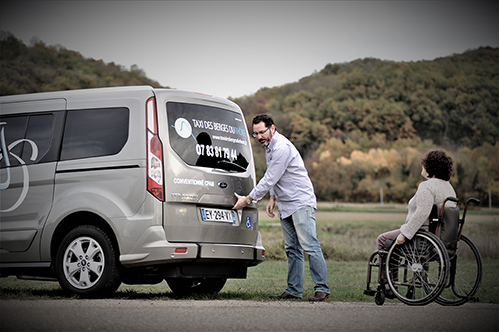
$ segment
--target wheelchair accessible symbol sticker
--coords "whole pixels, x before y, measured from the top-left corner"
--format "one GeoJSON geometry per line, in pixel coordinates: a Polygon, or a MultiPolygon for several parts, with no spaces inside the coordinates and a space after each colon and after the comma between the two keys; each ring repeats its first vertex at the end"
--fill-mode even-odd
{"type": "Polygon", "coordinates": [[[195,139],[194,135],[192,133],[192,127],[190,123],[184,118],[178,118],[175,122],[174,127],[178,135],[183,138],[187,138],[191,136],[195,139]]]}
{"type": "Polygon", "coordinates": [[[252,222],[251,217],[247,216],[246,219],[246,228],[247,228],[251,229],[252,225],[252,222]]]}

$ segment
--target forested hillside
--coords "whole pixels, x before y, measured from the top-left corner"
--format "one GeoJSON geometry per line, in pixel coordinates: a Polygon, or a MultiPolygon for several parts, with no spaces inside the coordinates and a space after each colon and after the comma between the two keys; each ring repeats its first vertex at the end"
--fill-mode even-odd
{"type": "Polygon", "coordinates": [[[135,65],[128,70],[123,67],[112,62],[107,64],[100,60],[84,58],[79,52],[68,50],[61,46],[47,46],[41,41],[36,41],[30,48],[10,33],[1,31],[0,40],[0,95],[7,95],[38,92],[105,87],[113,86],[148,85],[156,87],[161,87],[159,83],[146,77],[143,71],[135,65]]]}
{"type": "MultiPolygon", "coordinates": [[[[489,194],[495,207],[499,204],[499,49],[482,48],[430,61],[397,62],[368,58],[345,63],[328,64],[321,70],[290,84],[269,88],[262,88],[256,94],[233,99],[244,111],[251,131],[251,118],[257,114],[267,112],[273,115],[279,131],[292,140],[303,156],[314,185],[318,199],[354,202],[379,202],[382,189],[384,202],[406,202],[414,193],[418,183],[422,181],[420,159],[428,149],[440,147],[448,151],[455,161],[454,173],[451,181],[462,201],[471,196],[482,199],[482,206],[488,206],[489,194]]],[[[150,79],[135,65],[129,71],[117,64],[86,58],[76,51],[67,50],[62,46],[48,46],[39,41],[28,47],[8,32],[2,32],[0,40],[0,95],[110,86],[135,85],[149,85],[160,88],[159,83],[150,79]]],[[[265,159],[258,143],[253,140],[258,177],[262,176],[265,169],[265,159]]]]}
{"type": "Polygon", "coordinates": [[[293,83],[279,87],[262,89],[253,96],[235,99],[249,116],[261,112],[269,112],[287,119],[281,128],[289,134],[291,138],[299,140],[301,151],[306,154],[331,137],[345,138],[356,132],[361,132],[370,137],[381,135],[390,141],[418,136],[423,139],[431,139],[437,144],[453,143],[461,146],[476,147],[486,143],[495,144],[499,137],[498,117],[499,81],[499,49],[481,48],[466,53],[429,61],[407,62],[392,62],[368,58],[344,64],[328,64],[319,72],[293,83]]]}
{"type": "MultiPolygon", "coordinates": [[[[420,159],[428,149],[439,147],[449,151],[455,162],[455,171],[451,181],[462,201],[471,196],[480,198],[484,205],[488,205],[489,192],[497,207],[499,190],[499,49],[481,48],[431,61],[397,62],[368,58],[341,64],[328,64],[321,71],[284,86],[261,89],[254,95],[233,99],[242,107],[249,123],[255,114],[268,112],[274,116],[279,131],[291,139],[304,157],[319,199],[345,201],[379,201],[382,188],[385,201],[406,202],[414,194],[417,184],[422,181],[420,159]]],[[[263,151],[255,146],[257,173],[261,176],[265,168],[263,151]]]]}

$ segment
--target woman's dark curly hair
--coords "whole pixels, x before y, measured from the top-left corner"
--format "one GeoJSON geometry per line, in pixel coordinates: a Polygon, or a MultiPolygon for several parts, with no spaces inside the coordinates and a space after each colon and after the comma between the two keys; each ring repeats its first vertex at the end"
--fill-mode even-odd
{"type": "Polygon", "coordinates": [[[430,179],[433,175],[437,178],[447,181],[449,180],[453,171],[453,162],[451,158],[442,150],[429,150],[423,158],[421,162],[422,165],[426,170],[430,179]]]}

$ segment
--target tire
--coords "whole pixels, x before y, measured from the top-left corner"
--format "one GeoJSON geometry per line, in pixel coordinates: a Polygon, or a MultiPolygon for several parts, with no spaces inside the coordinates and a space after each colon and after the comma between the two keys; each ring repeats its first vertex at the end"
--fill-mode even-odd
{"type": "Polygon", "coordinates": [[[410,305],[425,305],[433,301],[440,295],[444,288],[448,279],[449,271],[449,259],[447,251],[444,245],[434,234],[424,231],[418,231],[411,240],[407,240],[404,244],[392,246],[387,255],[386,273],[390,289],[397,298],[404,303],[410,305]]]}
{"type": "Polygon", "coordinates": [[[66,291],[84,297],[94,298],[107,296],[115,292],[121,283],[118,270],[118,261],[115,248],[107,235],[100,229],[91,225],[84,225],[71,230],[63,239],[56,255],[55,266],[57,277],[61,286],[66,291]]]}
{"type": "Polygon", "coordinates": [[[462,235],[457,248],[456,254],[451,261],[449,283],[439,297],[434,300],[438,303],[447,306],[459,306],[471,300],[478,301],[474,296],[480,287],[483,269],[481,255],[476,247],[470,239],[462,235]]]}
{"type": "Polygon", "coordinates": [[[378,305],[380,306],[384,304],[385,300],[385,292],[384,294],[383,290],[379,289],[375,294],[374,298],[376,305],[378,305]]]}
{"type": "Polygon", "coordinates": [[[170,288],[175,295],[182,296],[187,296],[191,295],[204,294],[209,295],[218,293],[224,286],[226,282],[226,278],[202,278],[198,279],[186,278],[172,278],[166,280],[170,288]]]}

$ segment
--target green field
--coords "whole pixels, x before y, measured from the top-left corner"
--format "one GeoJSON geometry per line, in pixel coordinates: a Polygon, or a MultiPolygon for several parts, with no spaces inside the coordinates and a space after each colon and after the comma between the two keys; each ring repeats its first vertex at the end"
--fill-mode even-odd
{"type": "MultiPolygon", "coordinates": [[[[317,212],[317,232],[328,264],[328,283],[333,294],[328,301],[344,301],[349,302],[374,301],[373,297],[362,295],[366,286],[367,264],[368,257],[375,249],[376,237],[381,233],[399,227],[405,218],[404,208],[381,207],[378,211],[375,207],[349,207],[350,211],[340,211],[321,206],[317,212]]],[[[229,279],[221,292],[213,296],[196,298],[205,299],[268,300],[269,295],[282,293],[286,286],[287,268],[280,225],[278,221],[261,214],[259,222],[267,257],[266,261],[258,266],[249,268],[247,279],[229,279]]],[[[479,249],[484,261],[484,271],[482,283],[477,295],[482,303],[499,303],[499,225],[497,209],[491,213],[487,211],[471,211],[468,215],[463,234],[468,235],[479,249]]],[[[56,282],[18,280],[13,277],[0,279],[0,298],[45,299],[67,298],[56,282]]],[[[121,285],[114,298],[123,299],[171,300],[176,299],[166,282],[155,285],[121,285]]],[[[306,265],[304,299],[314,295],[313,284],[306,265]]],[[[398,302],[398,300],[387,300],[387,302],[398,302]]],[[[260,206],[260,210],[264,212],[264,207],[260,206]]]]}

